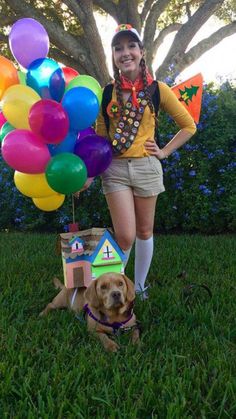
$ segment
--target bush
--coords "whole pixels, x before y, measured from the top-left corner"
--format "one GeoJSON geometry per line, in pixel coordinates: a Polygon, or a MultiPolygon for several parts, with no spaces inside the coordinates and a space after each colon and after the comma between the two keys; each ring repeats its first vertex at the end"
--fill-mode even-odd
{"type": "MultiPolygon", "coordinates": [[[[218,89],[212,83],[204,87],[201,117],[197,134],[186,144],[167,159],[163,161],[164,178],[166,190],[158,199],[155,231],[178,231],[216,233],[235,230],[236,225],[235,164],[234,158],[236,149],[235,131],[236,109],[236,91],[229,83],[225,83],[218,89]]],[[[62,231],[64,226],[73,220],[72,198],[68,196],[64,205],[57,211],[50,213],[40,211],[33,205],[31,199],[22,196],[15,187],[13,181],[13,172],[0,157],[0,223],[1,229],[21,229],[35,231],[62,231]]],[[[110,226],[111,222],[105,199],[102,194],[100,178],[97,178],[88,190],[80,194],[79,200],[75,201],[74,210],[75,218],[79,223],[81,229],[97,226],[110,226]]],[[[161,113],[159,120],[161,145],[164,145],[173,135],[177,130],[175,125],[169,117],[161,113]]]]}
{"type": "MultiPolygon", "coordinates": [[[[236,224],[235,167],[236,140],[235,135],[236,105],[236,91],[227,83],[217,89],[211,84],[204,88],[201,117],[197,132],[194,137],[179,150],[175,152],[167,159],[163,161],[163,167],[166,192],[159,197],[157,206],[156,229],[167,230],[179,230],[192,232],[196,231],[210,233],[216,233],[235,230],[236,224]]],[[[162,146],[166,141],[166,137],[172,136],[176,129],[172,121],[164,115],[160,115],[160,126],[165,128],[161,134],[162,146]]]]}

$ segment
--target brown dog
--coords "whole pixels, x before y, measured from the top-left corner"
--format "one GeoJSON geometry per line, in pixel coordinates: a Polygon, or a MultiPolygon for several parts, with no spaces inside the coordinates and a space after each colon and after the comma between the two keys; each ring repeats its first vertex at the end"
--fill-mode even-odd
{"type": "Polygon", "coordinates": [[[87,320],[88,330],[95,333],[101,341],[105,349],[114,352],[118,350],[119,346],[114,340],[110,339],[108,335],[115,332],[120,329],[123,330],[128,329],[132,329],[132,343],[139,343],[139,330],[136,322],[136,318],[133,312],[133,304],[135,297],[134,285],[132,281],[124,275],[116,273],[107,273],[102,275],[97,279],[92,281],[88,288],[68,289],[56,278],[54,280],[55,287],[62,289],[59,293],[46,307],[40,314],[42,316],[47,314],[50,310],[62,308],[69,308],[77,313],[84,309],[87,314],[87,320]]]}

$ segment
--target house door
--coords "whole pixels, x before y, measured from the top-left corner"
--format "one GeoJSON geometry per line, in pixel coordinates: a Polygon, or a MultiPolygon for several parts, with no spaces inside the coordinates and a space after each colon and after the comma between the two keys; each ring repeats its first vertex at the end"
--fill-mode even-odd
{"type": "Polygon", "coordinates": [[[84,287],[84,272],[82,267],[78,267],[73,269],[73,277],[74,287],[84,287]]]}

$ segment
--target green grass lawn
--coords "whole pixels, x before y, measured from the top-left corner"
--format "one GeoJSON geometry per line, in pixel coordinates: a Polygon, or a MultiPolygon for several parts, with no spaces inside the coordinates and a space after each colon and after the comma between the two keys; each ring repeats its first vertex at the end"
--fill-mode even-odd
{"type": "MultiPolygon", "coordinates": [[[[0,390],[0,418],[102,418],[142,419],[155,418],[236,418],[235,350],[236,326],[235,322],[236,304],[236,268],[235,264],[236,242],[232,236],[156,236],[154,258],[149,278],[152,287],[149,301],[136,303],[135,310],[143,328],[140,349],[130,345],[128,335],[117,337],[122,349],[116,354],[106,353],[95,338],[87,334],[86,327],[68,311],[54,311],[45,318],[39,318],[38,314],[56,293],[51,280],[56,275],[62,279],[62,269],[61,258],[55,252],[56,236],[18,233],[1,233],[0,238],[0,390]],[[212,299],[204,289],[196,288],[187,297],[183,290],[189,283],[206,284],[212,292],[212,299]]],[[[133,277],[133,253],[127,269],[128,277],[133,277]]]]}

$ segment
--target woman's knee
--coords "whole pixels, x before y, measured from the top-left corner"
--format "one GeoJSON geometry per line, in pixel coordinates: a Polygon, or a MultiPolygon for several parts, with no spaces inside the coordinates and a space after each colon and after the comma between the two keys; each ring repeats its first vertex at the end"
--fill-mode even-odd
{"type": "Polygon", "coordinates": [[[135,239],[136,238],[132,235],[122,235],[116,234],[116,240],[121,249],[125,251],[131,248],[135,239]]]}
{"type": "Polygon", "coordinates": [[[149,228],[145,229],[137,229],[136,234],[137,237],[142,240],[148,240],[151,236],[152,238],[153,232],[153,230],[149,228]]]}

